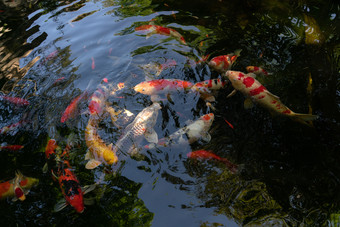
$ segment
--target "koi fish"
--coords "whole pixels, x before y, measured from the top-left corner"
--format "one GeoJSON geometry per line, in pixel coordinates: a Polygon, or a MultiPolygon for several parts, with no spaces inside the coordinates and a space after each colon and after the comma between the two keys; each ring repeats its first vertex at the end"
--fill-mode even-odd
{"type": "Polygon", "coordinates": [[[3,96],[0,96],[0,100],[4,100],[19,106],[26,106],[30,104],[31,103],[27,100],[22,98],[17,97],[5,96],[1,95],[3,96]]]}
{"type": "Polygon", "coordinates": [[[137,153],[138,151],[138,145],[142,138],[143,135],[147,141],[151,143],[158,143],[158,136],[154,129],[155,124],[157,120],[158,113],[161,108],[160,104],[155,102],[150,106],[143,109],[136,117],[134,121],[127,126],[123,133],[121,138],[117,141],[116,145],[116,149],[124,153],[128,153],[132,152],[137,153]]]}
{"type": "Polygon", "coordinates": [[[207,101],[215,101],[215,97],[212,95],[212,91],[215,91],[224,88],[226,84],[226,81],[222,81],[221,79],[209,79],[211,80],[201,81],[203,82],[198,82],[191,87],[191,90],[195,92],[199,92],[201,96],[201,98],[207,101]]]}
{"type": "Polygon", "coordinates": [[[11,145],[1,144],[0,146],[0,150],[10,150],[15,151],[20,150],[25,146],[19,145],[11,145]]]}
{"type": "Polygon", "coordinates": [[[80,184],[77,178],[71,169],[70,165],[68,161],[64,160],[60,166],[57,174],[59,185],[66,202],[59,202],[56,206],[55,211],[58,211],[64,208],[68,204],[72,206],[78,213],[82,213],[84,211],[84,207],[83,194],[80,184]]]}
{"type": "Polygon", "coordinates": [[[235,89],[230,96],[234,94],[237,90],[244,94],[247,98],[244,105],[246,109],[252,107],[253,103],[254,102],[258,103],[272,112],[275,113],[286,116],[303,123],[317,119],[318,116],[309,114],[305,114],[295,113],[282,103],[278,97],[271,93],[258,81],[251,76],[242,73],[238,71],[227,71],[225,76],[231,81],[232,85],[235,89]]]}
{"type": "Polygon", "coordinates": [[[228,159],[224,158],[221,157],[215,154],[210,151],[202,150],[196,150],[198,151],[193,151],[188,153],[187,156],[188,158],[195,159],[207,159],[216,160],[221,162],[225,164],[229,170],[233,173],[236,173],[238,169],[236,165],[230,162],[228,159]]]}
{"type": "Polygon", "coordinates": [[[1,183],[0,184],[0,199],[4,199],[5,198],[10,197],[14,198],[11,200],[15,201],[18,199],[22,200],[19,198],[24,198],[23,196],[27,195],[32,187],[37,185],[39,183],[39,179],[27,177],[23,176],[18,170],[14,179],[1,183]]]}
{"type": "Polygon", "coordinates": [[[63,113],[61,119],[61,123],[63,123],[67,121],[68,119],[73,118],[75,117],[77,108],[80,101],[86,97],[87,97],[87,91],[84,92],[72,100],[70,104],[67,107],[63,113]]]}
{"type": "Polygon", "coordinates": [[[208,142],[212,139],[208,131],[210,128],[214,119],[214,115],[213,113],[209,113],[200,117],[199,119],[184,127],[180,129],[166,138],[162,138],[157,144],[150,144],[145,147],[148,148],[153,148],[156,146],[161,146],[165,147],[170,145],[173,144],[180,144],[187,143],[191,144],[201,139],[206,142],[208,142]]]}
{"type": "Polygon", "coordinates": [[[186,42],[182,35],[175,30],[173,29],[160,26],[156,25],[143,25],[138,27],[137,28],[136,26],[135,31],[145,31],[150,32],[147,34],[147,38],[154,34],[158,34],[162,35],[171,36],[183,44],[186,45],[186,42]]]}
{"type": "Polygon", "coordinates": [[[147,95],[165,94],[168,93],[178,91],[187,90],[189,89],[194,85],[190,82],[177,79],[159,79],[157,80],[145,81],[138,84],[133,89],[137,92],[147,95]]]}
{"type": "Polygon", "coordinates": [[[246,68],[247,72],[252,73],[254,73],[256,75],[266,75],[266,76],[270,75],[267,71],[260,67],[254,66],[247,66],[246,68]]]}
{"type": "Polygon", "coordinates": [[[18,122],[4,127],[0,129],[0,135],[3,134],[7,134],[9,132],[13,131],[17,129],[21,126],[23,126],[26,122],[23,120],[22,120],[18,122]]]}
{"type": "MultiPolygon", "coordinates": [[[[105,103],[109,95],[115,95],[116,92],[124,88],[124,83],[120,83],[117,85],[113,86],[109,85],[107,86],[103,84],[100,84],[97,89],[93,94],[90,99],[90,102],[88,106],[90,114],[92,115],[101,116],[103,113],[105,105],[105,103]]],[[[107,83],[107,79],[104,78],[103,82],[107,83]]]]}
{"type": "Polygon", "coordinates": [[[93,71],[95,68],[95,61],[93,57],[91,57],[91,62],[92,60],[91,67],[93,71]]]}
{"type": "Polygon", "coordinates": [[[178,63],[174,60],[166,60],[166,62],[161,64],[152,62],[153,63],[145,64],[147,65],[142,65],[141,67],[144,71],[146,74],[146,80],[151,80],[147,78],[155,79],[154,78],[154,76],[158,77],[162,72],[164,70],[173,66],[176,66],[177,64],[178,63]]]}
{"type": "Polygon", "coordinates": [[[120,123],[125,124],[128,122],[130,122],[134,116],[134,114],[128,110],[127,109],[119,108],[116,112],[116,109],[110,106],[106,106],[105,111],[110,114],[111,120],[113,124],[119,128],[121,127],[117,124],[115,122],[119,121],[120,123]]]}
{"type": "Polygon", "coordinates": [[[118,162],[118,158],[115,152],[112,147],[112,143],[108,146],[100,137],[97,133],[96,127],[98,127],[98,120],[92,117],[90,117],[85,132],[85,141],[88,148],[88,152],[86,153],[85,160],[89,160],[84,168],[89,169],[93,169],[100,165],[103,162],[108,165],[110,165],[114,164],[118,162]]]}
{"type": "Polygon", "coordinates": [[[236,53],[231,53],[227,55],[223,55],[212,58],[208,64],[211,67],[217,71],[221,73],[223,73],[230,69],[231,67],[239,56],[240,56],[241,49],[239,49],[234,52],[236,53]]]}

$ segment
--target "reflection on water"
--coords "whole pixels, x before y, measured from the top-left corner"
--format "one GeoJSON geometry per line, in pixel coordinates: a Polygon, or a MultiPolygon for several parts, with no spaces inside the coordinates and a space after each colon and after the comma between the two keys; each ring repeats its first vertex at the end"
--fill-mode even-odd
{"type": "MultiPolygon", "coordinates": [[[[19,170],[25,175],[39,179],[39,185],[31,190],[24,201],[3,200],[0,211],[4,223],[24,225],[28,223],[39,225],[86,224],[127,226],[138,225],[170,226],[174,225],[231,226],[272,226],[322,225],[337,226],[339,222],[339,123],[339,83],[340,63],[339,32],[336,28],[339,21],[339,4],[331,1],[286,1],[242,1],[237,3],[230,1],[196,1],[196,6],[182,1],[94,1],[1,1],[0,6],[0,75],[1,97],[25,98],[30,105],[21,105],[1,98],[0,103],[0,129],[11,130],[1,134],[0,142],[2,147],[15,144],[25,146],[20,150],[0,150],[0,179],[6,181],[13,178],[15,170],[19,170]],[[230,84],[216,95],[216,101],[210,105],[193,92],[175,92],[157,97],[162,106],[154,128],[159,139],[168,136],[210,112],[216,115],[210,131],[211,140],[201,140],[191,144],[173,145],[148,149],[146,140],[141,141],[139,154],[134,156],[119,154],[119,164],[109,168],[102,165],[92,170],[85,169],[87,149],[84,132],[89,119],[89,100],[93,100],[91,95],[105,83],[113,85],[124,82],[125,86],[118,94],[110,95],[102,101],[105,105],[129,110],[135,116],[146,107],[152,104],[151,97],[135,92],[133,87],[143,81],[154,79],[178,79],[194,83],[222,76],[207,65],[205,59],[231,53],[238,49],[243,49],[232,69],[244,72],[247,66],[256,65],[265,68],[271,75],[256,78],[295,112],[316,114],[320,117],[310,127],[282,118],[273,116],[259,105],[249,110],[243,108],[244,97],[240,94],[225,98],[233,89],[230,84]],[[86,185],[97,184],[97,188],[85,196],[96,203],[87,206],[83,214],[77,214],[70,206],[55,214],[53,208],[63,196],[57,183],[52,180],[50,173],[43,173],[42,169],[46,161],[44,151],[49,138],[55,138],[62,147],[71,146],[70,163],[81,184],[86,185]],[[188,159],[187,152],[204,149],[239,165],[239,171],[233,175],[223,163],[216,160],[188,159]],[[72,117],[62,124],[61,116],[76,97],[81,97],[72,108],[72,117]],[[155,25],[173,29],[155,32],[149,28],[155,25]],[[149,26],[147,31],[135,30],[141,26],[149,26]]],[[[98,124],[98,134],[107,146],[118,141],[128,122],[120,125],[105,113],[98,124]]]]}

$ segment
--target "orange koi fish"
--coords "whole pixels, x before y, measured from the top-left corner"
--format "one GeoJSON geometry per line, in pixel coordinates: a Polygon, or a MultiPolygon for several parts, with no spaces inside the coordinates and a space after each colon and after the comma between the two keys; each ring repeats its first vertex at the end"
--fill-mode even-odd
{"type": "Polygon", "coordinates": [[[39,183],[39,179],[27,177],[23,176],[18,170],[14,179],[1,183],[0,184],[0,199],[4,199],[5,198],[10,197],[14,198],[11,200],[15,201],[18,199],[22,201],[29,192],[31,188],[39,183]]]}
{"type": "Polygon", "coordinates": [[[3,134],[7,134],[7,133],[15,130],[18,129],[18,128],[26,123],[27,122],[22,120],[18,122],[4,127],[0,129],[0,135],[3,134]]]}
{"type": "Polygon", "coordinates": [[[20,150],[25,146],[19,145],[7,145],[1,144],[0,146],[0,150],[10,150],[15,151],[20,150]]]}
{"type": "Polygon", "coordinates": [[[237,89],[247,97],[247,99],[245,102],[245,108],[249,108],[252,107],[252,101],[258,103],[272,112],[289,117],[295,120],[302,122],[315,120],[319,116],[309,114],[305,114],[295,113],[282,103],[278,97],[271,93],[258,81],[251,76],[250,76],[238,71],[227,71],[225,76],[231,81],[232,85],[235,89],[232,93],[233,95],[237,89]]]}
{"type": "Polygon", "coordinates": [[[195,92],[199,92],[202,98],[207,101],[215,101],[215,97],[213,96],[212,91],[215,91],[224,88],[227,82],[220,79],[209,79],[211,80],[201,81],[203,82],[198,82],[191,87],[191,90],[195,92]]]}
{"type": "Polygon", "coordinates": [[[88,152],[86,153],[85,160],[89,160],[85,167],[87,169],[93,169],[100,165],[103,162],[108,165],[110,165],[114,164],[118,162],[118,157],[112,147],[112,144],[108,146],[100,137],[97,133],[96,127],[98,127],[98,120],[93,118],[94,117],[90,117],[85,132],[85,141],[88,148],[88,152]]]}
{"type": "Polygon", "coordinates": [[[58,181],[63,195],[66,201],[64,205],[60,205],[58,203],[55,210],[58,211],[64,208],[68,204],[72,206],[78,213],[82,213],[84,211],[84,207],[83,194],[80,184],[77,178],[71,169],[69,162],[65,160],[62,160],[64,161],[60,164],[59,169],[57,173],[58,181]]]}
{"type": "Polygon", "coordinates": [[[0,96],[0,100],[4,100],[19,106],[26,106],[30,104],[28,100],[21,98],[17,97],[5,96],[1,95],[3,96],[0,96]]]}
{"type": "Polygon", "coordinates": [[[180,129],[174,133],[169,136],[165,138],[160,139],[158,143],[156,144],[151,144],[144,146],[147,148],[153,148],[156,146],[161,146],[166,147],[172,144],[183,144],[187,143],[191,144],[201,139],[206,142],[208,142],[211,140],[211,136],[208,131],[210,128],[214,119],[214,115],[213,113],[209,113],[200,117],[199,119],[184,127],[180,129]]]}
{"type": "Polygon", "coordinates": [[[196,150],[198,151],[193,151],[188,153],[187,156],[188,158],[195,159],[205,159],[216,160],[221,162],[225,164],[229,170],[233,173],[236,173],[238,169],[237,165],[234,164],[229,161],[228,159],[224,158],[221,157],[215,154],[210,151],[202,150],[196,150]]]}
{"type": "Polygon", "coordinates": [[[228,70],[229,70],[236,60],[240,55],[241,49],[237,50],[233,53],[226,55],[219,56],[212,58],[208,64],[211,67],[217,71],[221,73],[223,73],[228,70]]]}
{"type": "Polygon", "coordinates": [[[157,80],[145,81],[138,84],[133,89],[137,92],[147,95],[164,94],[172,92],[186,90],[190,89],[193,85],[191,82],[181,80],[177,79],[159,79],[157,80]]]}
{"type": "Polygon", "coordinates": [[[63,123],[67,121],[68,119],[73,118],[75,117],[77,109],[79,103],[83,98],[87,97],[87,91],[84,92],[72,100],[70,104],[67,107],[63,113],[61,119],[61,123],[63,123]]]}
{"type": "Polygon", "coordinates": [[[182,35],[175,30],[173,29],[160,26],[156,25],[143,25],[138,27],[137,28],[136,26],[135,31],[145,31],[150,32],[147,34],[147,38],[154,34],[158,34],[162,35],[171,36],[178,40],[179,41],[183,44],[186,45],[186,42],[182,35]]]}
{"type": "Polygon", "coordinates": [[[270,75],[267,71],[260,67],[254,66],[247,66],[246,69],[249,73],[254,73],[256,75],[266,75],[266,76],[270,75]]]}

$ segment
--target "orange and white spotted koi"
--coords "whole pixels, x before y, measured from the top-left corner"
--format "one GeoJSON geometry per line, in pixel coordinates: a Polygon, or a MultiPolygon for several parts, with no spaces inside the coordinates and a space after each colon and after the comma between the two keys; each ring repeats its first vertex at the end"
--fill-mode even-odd
{"type": "Polygon", "coordinates": [[[182,43],[186,45],[186,42],[184,38],[180,33],[173,29],[161,26],[155,25],[143,25],[138,27],[137,28],[136,26],[135,31],[145,31],[150,32],[147,34],[147,38],[154,34],[158,34],[162,35],[171,36],[173,37],[182,43]]]}
{"type": "Polygon", "coordinates": [[[191,90],[194,92],[199,92],[201,96],[201,98],[207,101],[215,101],[215,99],[212,93],[214,91],[225,88],[226,82],[227,81],[222,80],[219,78],[217,79],[213,79],[207,80],[200,82],[198,82],[191,87],[191,90]]]}
{"type": "Polygon", "coordinates": [[[230,69],[233,64],[234,64],[236,60],[240,55],[241,49],[237,49],[234,53],[231,53],[227,55],[223,55],[212,58],[209,62],[208,65],[218,72],[223,73],[230,69]]]}
{"type": "Polygon", "coordinates": [[[304,114],[296,113],[291,110],[280,101],[279,97],[278,97],[271,93],[258,81],[251,76],[238,71],[226,71],[225,75],[231,82],[233,87],[237,90],[244,94],[247,98],[251,98],[245,101],[245,107],[251,107],[252,104],[251,101],[255,102],[266,108],[271,112],[286,116],[303,123],[317,119],[318,116],[309,114],[304,114]]]}
{"type": "Polygon", "coordinates": [[[134,88],[135,91],[143,94],[148,95],[165,94],[177,91],[181,91],[190,89],[193,85],[191,82],[181,80],[177,79],[157,79],[159,80],[144,81],[136,85],[134,88]]]}
{"type": "Polygon", "coordinates": [[[270,75],[267,71],[260,67],[256,66],[247,66],[246,68],[247,72],[252,73],[254,73],[256,75],[263,75],[267,76],[270,75]]]}

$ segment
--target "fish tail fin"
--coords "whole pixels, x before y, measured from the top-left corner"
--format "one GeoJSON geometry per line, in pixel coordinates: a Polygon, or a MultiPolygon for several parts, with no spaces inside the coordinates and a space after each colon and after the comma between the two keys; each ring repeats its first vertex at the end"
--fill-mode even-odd
{"type": "Polygon", "coordinates": [[[318,117],[317,115],[307,114],[306,114],[295,113],[291,115],[293,118],[304,121],[312,121],[317,119],[318,117]]]}

